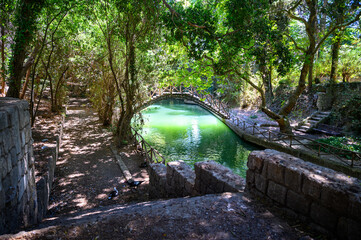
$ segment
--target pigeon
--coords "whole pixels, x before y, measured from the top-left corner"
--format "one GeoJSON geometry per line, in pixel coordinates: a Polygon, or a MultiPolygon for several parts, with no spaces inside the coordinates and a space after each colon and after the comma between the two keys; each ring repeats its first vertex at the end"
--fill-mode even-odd
{"type": "Polygon", "coordinates": [[[108,200],[109,200],[117,196],[118,196],[118,190],[116,188],[115,186],[113,191],[109,193],[108,200]]]}
{"type": "Polygon", "coordinates": [[[128,180],[127,183],[130,187],[137,187],[143,182],[145,181],[140,181],[128,180]]]}
{"type": "Polygon", "coordinates": [[[139,168],[147,168],[148,167],[148,163],[147,162],[143,162],[143,163],[139,165],[139,168]]]}

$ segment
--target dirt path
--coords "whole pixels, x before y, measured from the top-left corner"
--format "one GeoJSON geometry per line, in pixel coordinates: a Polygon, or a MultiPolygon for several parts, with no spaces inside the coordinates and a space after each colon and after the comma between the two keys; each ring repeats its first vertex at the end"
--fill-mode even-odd
{"type": "MultiPolygon", "coordinates": [[[[114,204],[118,204],[133,201],[142,201],[147,200],[147,184],[143,184],[138,190],[131,189],[125,184],[125,180],[119,167],[116,163],[109,146],[112,142],[112,134],[104,129],[99,122],[97,114],[91,109],[90,104],[86,99],[71,98],[64,126],[64,134],[60,157],[57,163],[55,174],[55,180],[50,198],[49,211],[48,215],[49,217],[72,213],[83,210],[114,204]],[[119,190],[120,195],[108,201],[108,195],[113,189],[114,186],[119,190]]],[[[138,155],[128,153],[129,159],[125,159],[132,164],[131,170],[136,180],[143,180],[148,177],[135,167],[141,162],[138,155]]]]}

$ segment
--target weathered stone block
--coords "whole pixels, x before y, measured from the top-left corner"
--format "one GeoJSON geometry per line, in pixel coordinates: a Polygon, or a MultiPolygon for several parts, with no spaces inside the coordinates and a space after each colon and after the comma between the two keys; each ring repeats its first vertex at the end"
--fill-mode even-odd
{"type": "Polygon", "coordinates": [[[27,177],[25,174],[20,180],[18,184],[18,198],[19,202],[20,200],[23,196],[27,186],[27,177]]]}
{"type": "Polygon", "coordinates": [[[346,216],[347,215],[348,205],[349,201],[348,196],[344,191],[340,189],[336,189],[336,188],[330,185],[326,186],[323,186],[322,190],[321,191],[321,201],[322,205],[323,205],[342,215],[346,216]]]}
{"type": "Polygon", "coordinates": [[[188,188],[194,188],[195,180],[196,177],[194,172],[190,166],[188,165],[183,161],[177,161],[175,162],[169,162],[167,165],[167,173],[166,175],[167,179],[167,183],[175,190],[175,194],[178,196],[184,196],[185,191],[186,192],[190,194],[193,190],[189,191],[188,192],[185,188],[186,183],[188,188]]]}
{"type": "Polygon", "coordinates": [[[7,113],[3,111],[0,111],[0,131],[8,127],[9,126],[8,124],[8,120],[7,113]]]}
{"type": "Polygon", "coordinates": [[[359,240],[361,235],[361,223],[347,218],[341,217],[339,220],[337,227],[337,236],[341,239],[355,240],[359,240]]]}
{"type": "Polygon", "coordinates": [[[214,190],[216,193],[220,193],[224,192],[224,188],[225,186],[224,182],[219,182],[214,185],[214,190]]]}
{"type": "Polygon", "coordinates": [[[8,163],[7,158],[4,157],[6,156],[2,156],[1,158],[0,156],[0,180],[4,178],[7,175],[8,171],[8,163]]]}
{"type": "Polygon", "coordinates": [[[330,210],[314,202],[311,204],[310,213],[310,218],[318,224],[328,229],[328,230],[333,231],[335,230],[337,225],[338,219],[337,215],[335,214],[330,210]]]}
{"type": "Polygon", "coordinates": [[[356,219],[360,222],[361,222],[361,194],[351,194],[349,198],[349,203],[348,212],[349,216],[350,216],[356,219]]]}
{"type": "Polygon", "coordinates": [[[252,171],[248,169],[246,173],[246,190],[248,190],[254,188],[255,188],[255,173],[252,171]]]}
{"type": "Polygon", "coordinates": [[[255,185],[256,189],[265,194],[267,189],[267,179],[263,177],[263,176],[259,174],[255,174],[255,185]]]}
{"type": "Polygon", "coordinates": [[[263,163],[263,159],[259,155],[263,153],[260,151],[254,151],[252,152],[251,152],[248,158],[248,162],[247,163],[248,169],[249,169],[258,173],[260,173],[262,171],[263,163]]]}
{"type": "Polygon", "coordinates": [[[7,157],[7,173],[9,174],[12,170],[13,169],[12,166],[12,161],[11,154],[8,154],[7,157]]]}
{"type": "Polygon", "coordinates": [[[272,180],[275,182],[283,185],[284,183],[284,166],[283,166],[278,162],[269,161],[268,164],[267,178],[272,180]]]}
{"type": "Polygon", "coordinates": [[[265,177],[266,178],[267,177],[268,167],[268,161],[264,161],[262,170],[261,175],[265,177]]]}
{"type": "Polygon", "coordinates": [[[286,168],[285,169],[285,186],[292,190],[296,192],[301,192],[302,177],[302,173],[295,167],[290,166],[286,168]]]}
{"type": "Polygon", "coordinates": [[[11,186],[17,186],[18,182],[19,181],[21,176],[19,176],[19,172],[18,169],[15,168],[14,170],[10,172],[10,176],[11,186]]]}
{"type": "MultiPolygon", "coordinates": [[[[204,183],[200,185],[201,193],[204,193],[202,186],[203,184],[208,187],[204,190],[211,189],[214,193],[217,188],[217,184],[221,182],[224,184],[223,191],[229,191],[234,192],[243,191],[245,184],[245,180],[238,175],[234,174],[231,170],[213,161],[207,161],[203,162],[197,162],[194,166],[200,170],[196,171],[201,174],[196,176],[196,182],[199,181],[204,183]]],[[[221,185],[219,184],[218,189],[221,189],[221,185]]]]}
{"type": "Polygon", "coordinates": [[[287,189],[283,186],[276,183],[272,181],[269,181],[267,191],[267,195],[273,200],[281,204],[285,204],[287,189]]]}
{"type": "Polygon", "coordinates": [[[306,198],[306,197],[291,190],[288,190],[287,195],[286,205],[293,210],[307,216],[309,212],[309,208],[311,203],[310,199],[306,198]]]}
{"type": "Polygon", "coordinates": [[[17,156],[16,148],[12,148],[10,151],[11,160],[13,168],[17,163],[18,161],[19,160],[17,156]]]}
{"type": "MultiPolygon", "coordinates": [[[[5,191],[6,190],[2,189],[0,191],[0,209],[3,209],[5,206],[5,191]]],[[[1,186],[1,181],[0,184],[1,186]]]]}
{"type": "Polygon", "coordinates": [[[302,192],[307,195],[310,196],[316,200],[320,198],[321,191],[321,187],[322,185],[315,181],[315,180],[312,176],[308,175],[303,175],[303,181],[302,192]]]}

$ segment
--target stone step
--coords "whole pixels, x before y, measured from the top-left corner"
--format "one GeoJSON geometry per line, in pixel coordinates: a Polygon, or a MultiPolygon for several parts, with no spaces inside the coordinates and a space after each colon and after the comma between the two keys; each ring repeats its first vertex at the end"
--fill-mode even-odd
{"type": "Polygon", "coordinates": [[[311,124],[315,124],[319,122],[320,121],[316,120],[311,119],[307,121],[307,122],[311,124]]]}

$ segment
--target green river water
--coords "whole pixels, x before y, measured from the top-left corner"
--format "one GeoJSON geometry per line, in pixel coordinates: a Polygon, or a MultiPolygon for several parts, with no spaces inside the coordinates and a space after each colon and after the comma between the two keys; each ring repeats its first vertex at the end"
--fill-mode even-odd
{"type": "Polygon", "coordinates": [[[253,150],[257,150],[261,148],[243,141],[236,134],[217,118],[206,110],[196,105],[185,104],[180,100],[164,100],[150,106],[141,112],[145,121],[141,134],[148,143],[157,150],[169,161],[183,160],[192,166],[195,162],[207,160],[213,160],[233,170],[235,173],[245,177],[247,166],[246,166],[249,153],[253,150]]]}

